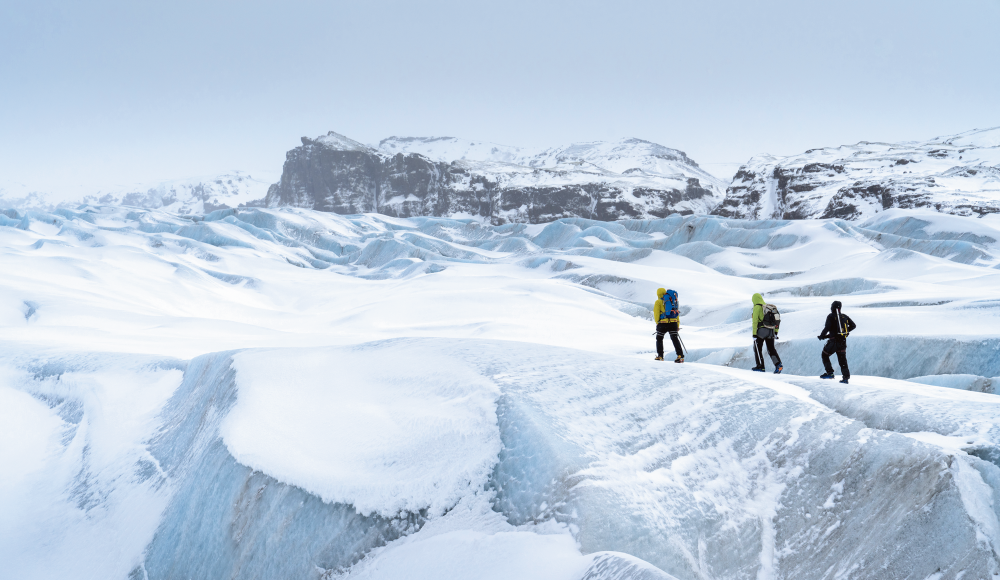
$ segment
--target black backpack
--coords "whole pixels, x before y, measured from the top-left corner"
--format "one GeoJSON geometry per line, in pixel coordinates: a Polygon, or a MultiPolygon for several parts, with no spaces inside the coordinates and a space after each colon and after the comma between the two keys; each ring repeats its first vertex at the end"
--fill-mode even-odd
{"type": "Polygon", "coordinates": [[[849,326],[847,320],[851,320],[845,315],[842,319],[839,309],[836,313],[839,328],[838,330],[838,334],[843,337],[849,336],[849,326]]]}

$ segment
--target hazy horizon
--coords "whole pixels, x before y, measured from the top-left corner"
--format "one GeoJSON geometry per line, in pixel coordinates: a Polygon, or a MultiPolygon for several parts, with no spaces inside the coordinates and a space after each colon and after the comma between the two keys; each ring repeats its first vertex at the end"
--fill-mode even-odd
{"type": "Polygon", "coordinates": [[[708,171],[724,178],[755,154],[791,155],[813,148],[869,141],[917,141],[1000,125],[1000,78],[990,71],[1000,59],[1000,1],[964,0],[946,5],[932,2],[842,2],[814,7],[788,1],[737,3],[632,2],[613,6],[595,2],[507,3],[493,6],[444,1],[418,5],[389,1],[354,4],[312,1],[291,4],[181,1],[165,5],[102,1],[85,4],[46,1],[0,5],[0,73],[8,82],[0,101],[0,190],[48,192],[64,200],[109,188],[239,170],[268,177],[279,173],[287,150],[298,145],[300,136],[314,137],[332,130],[368,144],[390,136],[444,136],[530,147],[635,137],[682,150],[708,171]]]}

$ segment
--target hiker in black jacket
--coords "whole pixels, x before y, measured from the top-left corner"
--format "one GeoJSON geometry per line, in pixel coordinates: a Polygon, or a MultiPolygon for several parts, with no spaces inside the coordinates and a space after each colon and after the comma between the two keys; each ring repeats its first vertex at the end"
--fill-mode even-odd
{"type": "Polygon", "coordinates": [[[841,383],[848,384],[850,373],[846,357],[846,336],[858,326],[850,318],[840,312],[842,305],[840,301],[834,301],[831,306],[831,312],[828,316],[822,333],[818,336],[819,340],[828,339],[822,350],[822,358],[826,373],[819,378],[828,379],[835,378],[830,356],[835,352],[843,375],[841,383]]]}

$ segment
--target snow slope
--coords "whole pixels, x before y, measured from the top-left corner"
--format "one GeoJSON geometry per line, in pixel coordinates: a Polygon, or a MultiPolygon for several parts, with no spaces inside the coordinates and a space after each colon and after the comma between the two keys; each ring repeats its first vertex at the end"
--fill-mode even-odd
{"type": "Polygon", "coordinates": [[[888,143],[861,142],[857,144],[813,149],[798,155],[783,157],[764,155],[754,157],[740,168],[726,192],[726,198],[714,213],[728,217],[766,219],[839,218],[862,221],[890,208],[926,208],[958,215],[979,215],[1000,212],[1000,127],[991,129],[971,131],[953,136],[941,137],[925,142],[888,143]]]}
{"type": "Polygon", "coordinates": [[[0,465],[0,561],[18,578],[545,578],[588,579],[741,578],[984,578],[1000,572],[1000,399],[984,390],[1000,378],[1000,220],[891,209],[865,221],[741,221],[703,215],[606,223],[574,218],[545,224],[487,226],[475,220],[335,215],[294,208],[221,210],[203,216],[101,206],[51,212],[5,210],[0,216],[0,465]],[[781,309],[782,376],[748,372],[750,297],[756,291],[781,309]],[[652,362],[651,301],[660,285],[679,290],[688,362],[682,365],[652,362]],[[818,332],[834,298],[860,326],[850,338],[851,385],[820,380],[818,332]]]}
{"type": "Polygon", "coordinates": [[[636,172],[667,177],[692,176],[711,184],[714,180],[683,152],[654,143],[635,138],[623,139],[611,142],[586,142],[543,149],[525,148],[470,141],[451,137],[390,137],[379,142],[377,149],[388,154],[419,154],[435,161],[448,162],[457,161],[505,163],[533,168],[578,168],[582,165],[617,174],[636,172]]]}

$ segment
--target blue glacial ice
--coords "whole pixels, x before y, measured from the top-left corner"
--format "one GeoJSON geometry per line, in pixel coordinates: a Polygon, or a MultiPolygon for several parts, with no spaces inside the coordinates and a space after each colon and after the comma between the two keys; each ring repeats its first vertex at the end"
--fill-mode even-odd
{"type": "MultiPolygon", "coordinates": [[[[998,447],[1000,405],[986,395],[946,389],[919,393],[863,387],[864,396],[891,398],[864,406],[842,386],[790,377],[779,380],[706,365],[652,366],[645,360],[596,355],[581,359],[574,350],[506,342],[405,339],[347,347],[229,352],[201,356],[184,365],[183,379],[163,406],[147,449],[153,460],[149,490],[165,499],[155,532],[146,545],[133,547],[134,577],[332,578],[341,576],[372,577],[372,566],[409,561],[406,539],[447,520],[464,502],[486,500],[516,536],[454,530],[428,538],[424,548],[465,546],[471,562],[477,547],[518,550],[527,557],[550,534],[571,534],[581,554],[565,561],[574,578],[869,578],[889,571],[893,577],[989,577],[998,571],[1000,469],[988,458],[998,447]],[[406,490],[385,496],[349,484],[367,473],[345,470],[340,487],[328,488],[330,470],[350,466],[371,435],[353,436],[339,427],[335,408],[325,418],[304,395],[281,408],[266,405],[289,388],[284,376],[294,376],[296,392],[332,402],[340,391],[373,418],[388,413],[395,428],[384,429],[379,446],[430,436],[405,459],[391,457],[371,465],[406,490]],[[412,374],[406,366],[382,368],[383,386],[368,391],[355,372],[337,373],[378,357],[436,361],[438,373],[412,374]],[[290,467],[267,441],[276,438],[300,445],[301,459],[290,467]],[[273,368],[264,380],[252,376],[244,389],[237,368],[273,368]],[[365,507],[320,498],[327,493],[355,494],[365,507]],[[433,440],[442,424],[452,424],[456,439],[433,440]],[[427,468],[442,470],[436,487],[423,481],[427,468]],[[400,397],[417,397],[428,404],[388,406],[400,397]],[[485,415],[477,409],[483,396],[496,402],[485,415]],[[478,471],[482,454],[494,456],[485,472],[478,471]],[[301,373],[302,356],[316,363],[301,373]],[[252,422],[247,431],[226,421],[252,422]],[[450,414],[471,404],[463,418],[450,414]],[[254,468],[235,459],[234,448],[254,468]],[[885,408],[883,419],[869,412],[885,408]]],[[[91,422],[93,410],[71,411],[79,422],[91,422]]],[[[31,379],[37,393],[48,378],[31,379]]]]}

